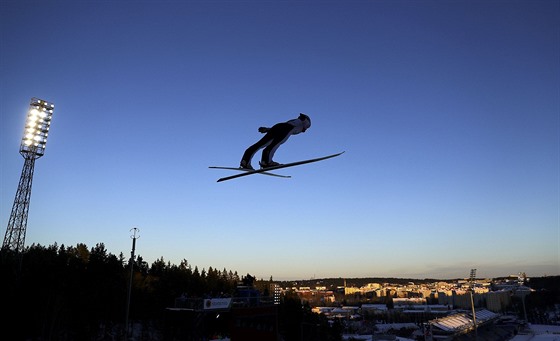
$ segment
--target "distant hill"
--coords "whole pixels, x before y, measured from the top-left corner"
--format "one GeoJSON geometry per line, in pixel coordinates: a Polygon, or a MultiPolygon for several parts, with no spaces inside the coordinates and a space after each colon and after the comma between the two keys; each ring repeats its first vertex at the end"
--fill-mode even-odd
{"type": "MultiPolygon", "coordinates": [[[[274,281],[282,287],[309,287],[314,288],[318,286],[323,286],[328,288],[326,289],[335,289],[338,287],[344,286],[344,282],[346,279],[346,286],[351,287],[361,287],[366,285],[369,283],[387,283],[391,284],[404,285],[412,283],[417,284],[425,284],[437,282],[455,282],[466,279],[464,278],[448,279],[432,279],[428,278],[424,279],[400,278],[367,277],[365,278],[331,278],[299,280],[281,281],[274,281]]],[[[528,286],[535,289],[548,288],[546,289],[560,288],[560,276],[546,276],[544,277],[532,277],[529,279],[528,286]]],[[[511,277],[501,277],[493,279],[497,281],[511,279],[511,277]]]]}
{"type": "Polygon", "coordinates": [[[302,280],[280,281],[275,281],[282,287],[309,287],[324,286],[330,289],[335,288],[340,286],[344,286],[344,281],[346,281],[346,286],[360,287],[368,284],[369,283],[387,283],[405,285],[410,283],[421,284],[437,282],[443,280],[429,279],[419,279],[397,278],[366,277],[368,278],[334,278],[314,279],[302,280]]]}

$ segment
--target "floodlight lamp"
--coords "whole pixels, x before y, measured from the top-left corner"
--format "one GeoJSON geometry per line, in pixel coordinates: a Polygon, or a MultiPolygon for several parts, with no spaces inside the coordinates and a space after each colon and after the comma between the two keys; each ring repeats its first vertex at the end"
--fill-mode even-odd
{"type": "Polygon", "coordinates": [[[43,100],[32,98],[27,117],[24,133],[20,147],[20,154],[26,158],[37,158],[42,156],[45,150],[48,133],[53,112],[54,105],[43,100]]]}

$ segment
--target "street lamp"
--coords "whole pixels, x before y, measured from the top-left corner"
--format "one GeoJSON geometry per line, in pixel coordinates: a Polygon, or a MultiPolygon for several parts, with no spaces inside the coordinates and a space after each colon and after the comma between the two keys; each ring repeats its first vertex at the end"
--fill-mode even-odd
{"type": "Polygon", "coordinates": [[[527,315],[526,311],[525,300],[526,296],[530,294],[532,290],[524,285],[525,284],[526,276],[524,272],[523,273],[519,272],[517,287],[518,288],[514,289],[514,294],[520,297],[522,302],[523,311],[524,315],[525,323],[528,323],[527,315]]]}
{"type": "Polygon", "coordinates": [[[135,253],[136,241],[139,237],[137,234],[139,231],[139,229],[135,227],[135,228],[131,229],[132,234],[131,238],[133,239],[131,255],[129,262],[130,268],[130,275],[128,292],[127,296],[127,300],[125,320],[125,337],[128,341],[129,331],[129,314],[131,298],[132,285],[133,281],[133,274],[135,253]]]}
{"type": "Polygon", "coordinates": [[[475,337],[476,340],[477,336],[477,327],[476,314],[475,309],[473,296],[474,294],[474,283],[476,276],[476,269],[471,269],[470,274],[470,295],[472,311],[474,325],[475,337]]]}
{"type": "Polygon", "coordinates": [[[12,209],[2,247],[2,249],[8,249],[13,251],[17,254],[24,250],[24,245],[26,230],[33,175],[35,160],[44,155],[48,135],[55,104],[36,98],[32,98],[30,103],[23,135],[20,146],[20,153],[25,160],[18,187],[12,209]]]}

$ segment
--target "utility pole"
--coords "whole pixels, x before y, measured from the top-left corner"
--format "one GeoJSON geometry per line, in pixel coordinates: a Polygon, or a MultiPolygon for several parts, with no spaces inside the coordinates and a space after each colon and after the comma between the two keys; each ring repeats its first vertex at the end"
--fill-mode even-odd
{"type": "Polygon", "coordinates": [[[475,341],[477,338],[477,327],[476,314],[475,309],[473,296],[474,294],[474,281],[476,277],[476,269],[471,269],[470,274],[470,297],[471,301],[472,313],[474,325],[475,341]]]}
{"type": "Polygon", "coordinates": [[[518,276],[517,288],[513,290],[514,295],[518,296],[520,297],[522,302],[523,312],[524,319],[526,324],[528,323],[527,313],[526,311],[525,300],[526,296],[530,294],[531,290],[530,288],[529,288],[524,285],[526,280],[526,275],[524,272],[520,272],[518,276]]]}
{"type": "Polygon", "coordinates": [[[136,227],[130,230],[132,233],[131,237],[133,241],[132,246],[131,256],[129,261],[130,271],[130,276],[126,307],[125,326],[125,340],[128,340],[129,332],[129,314],[131,298],[131,294],[133,278],[133,273],[135,252],[136,239],[140,238],[136,234],[140,231],[136,227]]]}

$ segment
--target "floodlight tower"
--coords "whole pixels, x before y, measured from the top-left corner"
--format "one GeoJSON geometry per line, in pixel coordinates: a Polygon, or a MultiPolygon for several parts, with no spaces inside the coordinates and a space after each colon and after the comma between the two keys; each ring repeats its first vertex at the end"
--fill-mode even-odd
{"type": "Polygon", "coordinates": [[[32,98],[30,103],[23,135],[20,146],[20,153],[24,159],[24,164],[4,239],[2,249],[8,249],[14,251],[18,254],[23,251],[27,224],[28,214],[31,192],[35,160],[44,155],[48,135],[55,104],[36,98],[32,98]]]}

